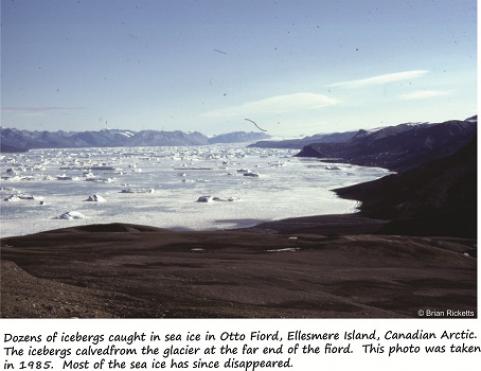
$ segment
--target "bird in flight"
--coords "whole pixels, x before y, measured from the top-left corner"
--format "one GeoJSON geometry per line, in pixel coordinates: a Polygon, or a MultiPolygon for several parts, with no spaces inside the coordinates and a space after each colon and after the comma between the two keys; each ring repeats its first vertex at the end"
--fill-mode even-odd
{"type": "Polygon", "coordinates": [[[267,130],[262,128],[254,121],[250,119],[246,118],[245,117],[245,121],[247,121],[253,124],[260,130],[264,132],[267,132],[267,130]]]}
{"type": "Polygon", "coordinates": [[[219,49],[213,49],[213,51],[220,54],[227,55],[227,52],[224,51],[219,49]]]}

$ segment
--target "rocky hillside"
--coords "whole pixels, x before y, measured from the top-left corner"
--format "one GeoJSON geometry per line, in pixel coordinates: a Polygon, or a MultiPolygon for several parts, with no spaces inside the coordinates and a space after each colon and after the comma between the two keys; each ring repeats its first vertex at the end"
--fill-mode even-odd
{"type": "Polygon", "coordinates": [[[403,124],[370,131],[361,130],[349,141],[342,143],[316,143],[305,146],[297,156],[303,157],[316,157],[336,160],[360,165],[384,167],[399,172],[409,170],[433,160],[451,155],[471,141],[476,132],[477,122],[477,117],[473,117],[463,121],[454,120],[436,124],[403,124]]]}
{"type": "Polygon", "coordinates": [[[429,162],[417,168],[400,174],[390,175],[378,180],[335,190],[341,197],[358,200],[362,202],[360,209],[362,215],[375,218],[391,220],[383,229],[384,233],[435,235],[444,235],[470,237],[476,237],[477,215],[477,155],[476,138],[474,137],[468,144],[451,156],[429,162]]]}

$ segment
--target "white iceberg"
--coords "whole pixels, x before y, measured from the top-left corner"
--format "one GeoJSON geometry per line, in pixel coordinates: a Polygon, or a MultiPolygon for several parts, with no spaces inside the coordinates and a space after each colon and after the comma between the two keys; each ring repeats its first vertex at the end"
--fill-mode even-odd
{"type": "Polygon", "coordinates": [[[239,199],[236,198],[234,197],[225,198],[215,197],[214,196],[213,201],[228,202],[233,202],[239,199]]]}
{"type": "Polygon", "coordinates": [[[79,177],[74,177],[63,174],[61,175],[56,176],[56,179],[59,180],[64,181],[71,180],[75,181],[79,180],[79,177]]]}
{"type": "Polygon", "coordinates": [[[20,199],[25,200],[35,200],[42,201],[44,198],[40,196],[37,196],[26,194],[21,193],[17,195],[20,199]]]}
{"type": "Polygon", "coordinates": [[[86,216],[79,212],[75,211],[68,211],[70,212],[66,212],[58,216],[57,219],[69,220],[84,219],[86,218],[86,216]]]}
{"type": "Polygon", "coordinates": [[[21,198],[16,195],[11,195],[9,196],[5,198],[4,197],[4,201],[9,202],[16,202],[21,200],[21,198]]]}
{"type": "Polygon", "coordinates": [[[68,176],[64,174],[62,175],[60,175],[56,176],[56,179],[59,180],[72,180],[72,177],[68,176]]]}

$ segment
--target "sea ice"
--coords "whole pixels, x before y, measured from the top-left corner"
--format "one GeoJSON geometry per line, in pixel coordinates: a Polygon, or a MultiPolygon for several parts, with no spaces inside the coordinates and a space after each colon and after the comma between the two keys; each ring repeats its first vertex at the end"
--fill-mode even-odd
{"type": "Polygon", "coordinates": [[[2,202],[1,213],[2,237],[32,233],[64,227],[66,221],[52,217],[65,211],[62,207],[83,212],[86,207],[86,195],[103,195],[108,201],[100,207],[89,207],[86,221],[66,215],[72,225],[88,223],[111,223],[115,222],[144,224],[163,228],[216,229],[249,227],[264,221],[300,216],[347,213],[355,210],[357,202],[338,198],[332,189],[372,180],[388,174],[387,170],[353,165],[347,170],[351,175],[346,174],[347,165],[334,163],[327,164],[315,159],[293,158],[297,150],[248,148],[243,145],[227,145],[223,144],[194,147],[150,147],[50,149],[34,149],[24,153],[9,154],[0,158],[0,170],[3,186],[0,195],[2,200],[14,194],[19,202],[2,202]],[[20,199],[20,195],[42,195],[49,201],[47,207],[31,207],[41,202],[20,199]],[[329,171],[325,166],[338,166],[344,171],[329,171]],[[143,170],[142,174],[132,172],[133,164],[143,170]],[[243,177],[245,173],[261,174],[262,180],[254,176],[243,177]],[[21,175],[9,175],[6,170],[12,168],[21,175]],[[64,177],[65,181],[57,180],[57,176],[64,177]],[[309,168],[314,164],[319,164],[317,168],[309,168]],[[239,195],[243,202],[231,202],[238,200],[239,195]],[[205,207],[205,202],[214,207],[205,207]],[[224,169],[228,162],[230,169],[224,169]],[[182,161],[171,160],[175,157],[182,161]],[[59,167],[65,168],[60,173],[59,167]]]}

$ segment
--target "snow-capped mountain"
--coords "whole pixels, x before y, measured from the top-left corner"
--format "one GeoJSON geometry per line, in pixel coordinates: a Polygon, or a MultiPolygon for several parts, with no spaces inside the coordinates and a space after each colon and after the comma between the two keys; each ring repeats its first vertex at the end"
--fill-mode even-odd
{"type": "Polygon", "coordinates": [[[258,140],[266,138],[265,133],[251,133],[239,132],[223,134],[209,138],[201,133],[197,132],[167,131],[145,130],[137,132],[129,130],[109,129],[97,131],[70,132],[62,131],[51,132],[45,131],[30,131],[11,128],[0,128],[0,148],[2,152],[13,152],[24,151],[35,148],[56,148],[79,147],[110,147],[133,146],[176,146],[203,145],[215,143],[234,143],[258,140]]]}

